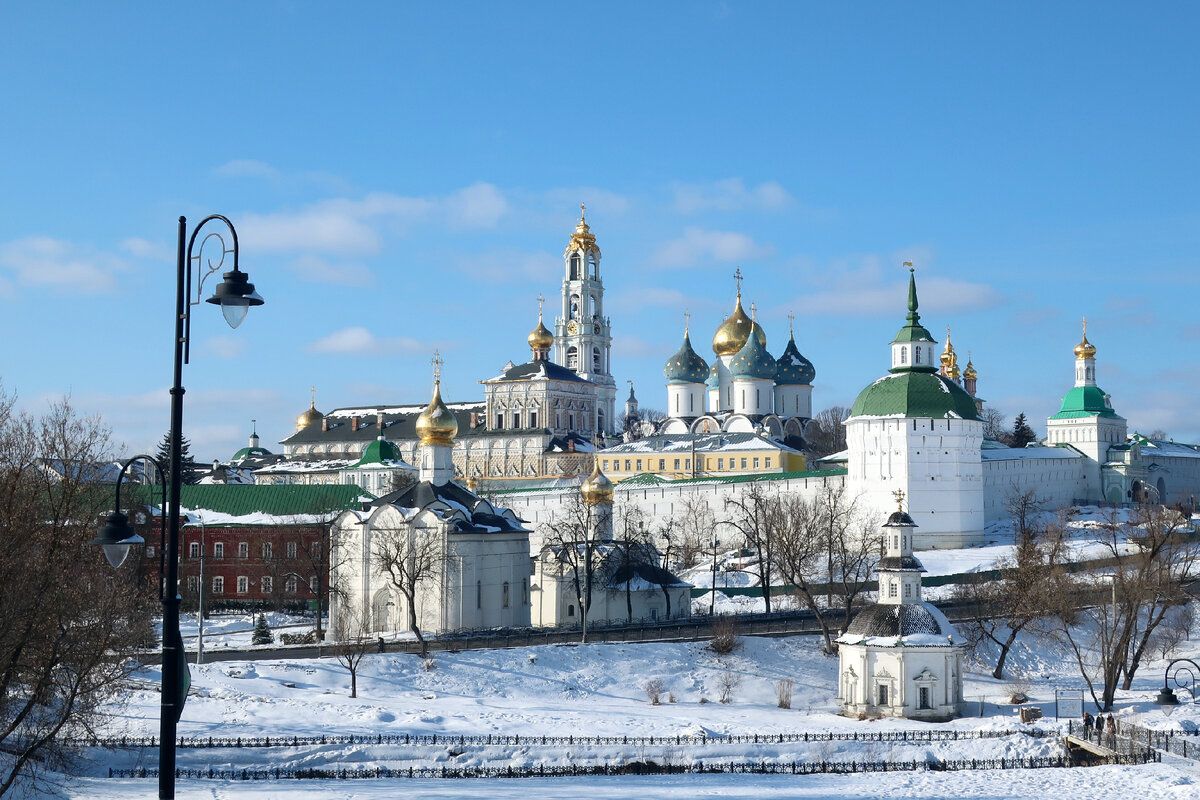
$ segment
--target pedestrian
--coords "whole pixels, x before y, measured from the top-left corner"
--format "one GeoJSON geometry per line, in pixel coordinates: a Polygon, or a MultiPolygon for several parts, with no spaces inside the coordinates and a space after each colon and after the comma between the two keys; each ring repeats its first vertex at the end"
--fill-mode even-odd
{"type": "Polygon", "coordinates": [[[1093,718],[1090,712],[1085,711],[1083,715],[1084,739],[1090,739],[1092,732],[1093,722],[1093,718]]]}
{"type": "Polygon", "coordinates": [[[1115,740],[1116,728],[1114,719],[1111,713],[1107,717],[1105,727],[1110,747],[1115,749],[1115,740]]]}

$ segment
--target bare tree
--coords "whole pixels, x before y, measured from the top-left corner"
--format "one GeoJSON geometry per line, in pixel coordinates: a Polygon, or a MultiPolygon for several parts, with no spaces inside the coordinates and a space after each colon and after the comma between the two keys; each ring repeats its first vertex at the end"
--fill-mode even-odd
{"type": "Polygon", "coordinates": [[[1055,594],[1061,601],[1057,630],[1070,647],[1095,703],[1103,710],[1110,710],[1118,685],[1128,690],[1142,661],[1172,609],[1191,600],[1183,585],[1195,575],[1198,545],[1180,536],[1188,521],[1179,512],[1159,506],[1141,506],[1137,517],[1129,524],[1121,524],[1114,509],[1100,530],[1098,542],[1114,560],[1108,583],[1097,585],[1094,576],[1063,577],[1064,589],[1055,594]],[[1090,598],[1094,604],[1077,610],[1073,606],[1082,598],[1090,598]],[[1137,547],[1129,553],[1125,542],[1134,541],[1137,547]]]}
{"type": "Polygon", "coordinates": [[[91,541],[105,514],[113,510],[111,488],[93,484],[96,465],[111,463],[108,431],[97,418],[79,417],[66,399],[55,403],[39,418],[13,411],[12,398],[0,388],[0,530],[4,531],[4,545],[0,550],[0,713],[0,749],[7,757],[0,768],[0,795],[5,795],[23,774],[35,786],[38,766],[56,764],[63,754],[59,744],[64,737],[90,733],[104,703],[117,694],[135,663],[129,657],[146,645],[155,592],[153,584],[138,583],[134,557],[114,573],[91,541]]]}
{"type": "Polygon", "coordinates": [[[677,522],[672,539],[675,548],[677,563],[684,568],[692,567],[699,562],[708,551],[710,542],[716,528],[715,516],[707,501],[697,493],[689,496],[680,503],[678,511],[674,518],[677,522]]]}
{"type": "Polygon", "coordinates": [[[445,554],[441,537],[435,531],[411,525],[395,528],[377,528],[372,531],[371,558],[376,568],[403,597],[406,605],[408,629],[414,634],[420,644],[422,659],[428,655],[428,645],[421,631],[418,616],[418,598],[423,590],[434,589],[443,578],[445,554]]]}
{"type": "Polygon", "coordinates": [[[747,548],[753,550],[757,557],[754,566],[745,570],[758,578],[763,594],[766,612],[771,613],[771,593],[774,576],[776,537],[775,529],[778,515],[778,504],[774,498],[768,496],[763,488],[756,483],[739,496],[725,499],[725,507],[730,516],[721,523],[740,532],[747,548]]]}
{"type": "Polygon", "coordinates": [[[544,527],[544,547],[542,555],[544,567],[557,569],[560,575],[569,575],[573,585],[574,597],[579,600],[582,629],[582,640],[586,642],[586,632],[597,575],[597,542],[592,541],[592,531],[607,526],[607,520],[601,519],[602,515],[611,514],[611,506],[586,504],[577,493],[571,493],[564,500],[557,513],[548,520],[544,527]]]}
{"type": "Polygon", "coordinates": [[[847,448],[846,431],[843,422],[850,414],[850,409],[842,406],[833,406],[817,413],[805,430],[805,438],[810,450],[820,457],[843,451],[847,448]]]}
{"type": "Polygon", "coordinates": [[[350,689],[350,698],[357,698],[357,686],[358,670],[364,658],[374,648],[377,638],[372,636],[367,622],[356,605],[349,603],[338,603],[337,612],[340,618],[335,628],[342,633],[340,640],[332,647],[337,662],[349,672],[351,684],[350,689]]]}
{"type": "Polygon", "coordinates": [[[981,418],[983,425],[983,434],[985,438],[1008,444],[1011,439],[1011,431],[1007,425],[1006,416],[996,408],[986,405],[981,418]]]}
{"type": "Polygon", "coordinates": [[[811,503],[800,495],[790,494],[776,498],[771,519],[776,526],[776,562],[779,575],[783,582],[791,587],[798,606],[802,605],[812,612],[821,630],[824,641],[823,651],[830,654],[836,650],[831,618],[833,609],[820,603],[814,585],[814,579],[824,573],[831,549],[826,529],[819,517],[815,503],[811,503]]]}

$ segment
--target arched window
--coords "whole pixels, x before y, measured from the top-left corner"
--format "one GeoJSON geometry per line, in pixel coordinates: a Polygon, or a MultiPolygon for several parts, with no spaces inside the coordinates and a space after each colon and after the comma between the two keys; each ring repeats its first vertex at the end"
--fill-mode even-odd
{"type": "Polygon", "coordinates": [[[567,362],[566,366],[570,369],[574,370],[578,370],[579,364],[579,357],[578,348],[574,346],[570,346],[567,350],[567,362]]]}
{"type": "Polygon", "coordinates": [[[603,373],[603,360],[601,351],[599,347],[593,347],[593,371],[599,373],[603,373]]]}
{"type": "Polygon", "coordinates": [[[908,358],[908,350],[906,346],[902,346],[899,353],[900,357],[899,362],[901,364],[907,364],[908,358]]]}
{"type": "Polygon", "coordinates": [[[594,252],[589,252],[587,259],[590,277],[594,279],[598,279],[598,261],[594,252]]]}
{"type": "Polygon", "coordinates": [[[580,280],[580,267],[581,263],[580,256],[577,252],[570,257],[570,263],[569,280],[580,280]]]}
{"type": "Polygon", "coordinates": [[[569,315],[571,319],[578,319],[579,315],[579,307],[580,299],[579,295],[572,294],[570,298],[570,302],[569,315]]]}
{"type": "Polygon", "coordinates": [[[605,430],[604,423],[604,415],[602,410],[597,410],[597,429],[602,432],[605,430]]]}
{"type": "Polygon", "coordinates": [[[921,346],[915,346],[914,349],[914,364],[922,364],[921,350],[921,346]]]}

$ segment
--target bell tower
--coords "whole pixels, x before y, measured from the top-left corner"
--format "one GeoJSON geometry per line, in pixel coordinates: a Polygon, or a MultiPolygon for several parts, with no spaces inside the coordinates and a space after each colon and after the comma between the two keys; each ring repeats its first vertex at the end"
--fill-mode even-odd
{"type": "Polygon", "coordinates": [[[561,312],[555,323],[555,361],[600,387],[597,399],[597,427],[601,433],[610,435],[614,432],[616,387],[610,365],[611,335],[610,320],[603,313],[603,284],[601,276],[601,253],[585,217],[585,207],[582,203],[580,219],[564,251],[564,271],[561,312]]]}

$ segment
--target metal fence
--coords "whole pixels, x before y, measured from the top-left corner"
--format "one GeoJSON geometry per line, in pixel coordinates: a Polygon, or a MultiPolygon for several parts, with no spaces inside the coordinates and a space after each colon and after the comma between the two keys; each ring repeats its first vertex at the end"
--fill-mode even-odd
{"type": "MultiPolygon", "coordinates": [[[[816,731],[784,733],[760,733],[709,737],[685,735],[643,736],[555,736],[400,734],[359,734],[306,736],[282,735],[255,737],[180,737],[176,743],[178,748],[240,748],[293,747],[327,745],[367,745],[434,746],[438,745],[507,746],[603,746],[624,745],[647,746],[703,746],[711,744],[757,744],[846,741],[880,743],[921,743],[1000,738],[1017,735],[1039,738],[1057,736],[1059,731],[1038,728],[1005,730],[907,730],[864,732],[816,731]]],[[[95,747],[108,749],[153,748],[157,746],[157,737],[117,737],[72,739],[67,744],[77,747],[95,747]]]]}
{"type": "MultiPolygon", "coordinates": [[[[316,768],[217,769],[212,767],[196,769],[176,769],[176,778],[250,781],[304,779],[429,779],[575,777],[583,776],[701,774],[726,773],[807,775],[856,773],[1060,768],[1072,766],[1067,756],[1021,758],[890,761],[794,761],[700,762],[681,764],[644,761],[596,765],[550,765],[542,764],[520,767],[446,767],[393,769],[384,767],[347,769],[343,768],[322,769],[316,768]]],[[[1127,765],[1144,764],[1160,760],[1156,752],[1147,750],[1137,754],[1116,756],[1107,763],[1127,765]]],[[[123,769],[109,768],[109,778],[157,778],[158,770],[145,768],[123,769]]]]}

